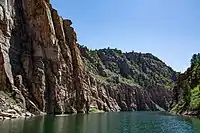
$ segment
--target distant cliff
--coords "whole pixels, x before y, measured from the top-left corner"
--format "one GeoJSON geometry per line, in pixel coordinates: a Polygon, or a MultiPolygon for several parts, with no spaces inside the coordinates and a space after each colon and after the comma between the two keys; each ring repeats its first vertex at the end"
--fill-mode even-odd
{"type": "Polygon", "coordinates": [[[107,48],[107,49],[94,50],[90,50],[86,47],[80,46],[81,53],[86,67],[86,71],[88,72],[90,76],[96,79],[95,83],[90,86],[98,91],[102,96],[93,98],[97,99],[101,99],[104,104],[105,102],[107,110],[112,110],[117,111],[118,109],[127,111],[132,110],[168,110],[172,96],[171,91],[174,85],[173,77],[176,73],[169,67],[163,62],[156,57],[149,53],[144,54],[135,52],[123,53],[120,50],[107,48]]]}
{"type": "Polygon", "coordinates": [[[200,115],[200,54],[194,54],[191,60],[191,67],[190,67],[183,73],[178,74],[176,84],[173,90],[173,95],[174,95],[173,99],[173,103],[172,107],[173,107],[171,111],[176,113],[188,115],[200,115]]]}
{"type": "Polygon", "coordinates": [[[70,20],[61,18],[55,9],[54,10],[48,0],[2,0],[0,3],[0,90],[0,116],[9,117],[18,117],[33,114],[38,114],[45,113],[51,114],[74,113],[82,113],[86,112],[91,108],[107,111],[148,110],[168,110],[171,99],[171,90],[174,84],[172,78],[175,72],[163,62],[151,54],[144,54],[132,52],[128,53],[122,53],[121,51],[113,49],[91,50],[84,48],[77,44],[77,37],[70,20]]]}

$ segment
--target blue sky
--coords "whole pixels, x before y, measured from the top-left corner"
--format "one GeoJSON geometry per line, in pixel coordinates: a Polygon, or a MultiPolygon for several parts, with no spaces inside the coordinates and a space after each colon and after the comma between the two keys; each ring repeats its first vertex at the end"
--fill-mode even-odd
{"type": "Polygon", "coordinates": [[[200,52],[200,0],[51,0],[53,7],[57,9],[60,15],[64,18],[71,19],[78,36],[78,43],[88,46],[91,49],[107,48],[108,47],[120,49],[125,52],[125,51],[150,52],[161,59],[177,71],[184,71],[189,66],[191,57],[195,53],[200,52]]]}

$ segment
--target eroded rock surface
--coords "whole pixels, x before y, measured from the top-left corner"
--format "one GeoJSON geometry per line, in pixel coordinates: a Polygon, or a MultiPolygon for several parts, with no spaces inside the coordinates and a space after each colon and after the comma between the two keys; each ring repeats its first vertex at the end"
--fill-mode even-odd
{"type": "MultiPolygon", "coordinates": [[[[89,54],[81,48],[81,53],[77,40],[76,32],[73,29],[71,20],[65,19],[59,16],[56,10],[52,8],[51,4],[46,0],[2,0],[0,3],[0,87],[1,85],[0,91],[5,98],[1,98],[0,107],[1,111],[0,116],[11,117],[26,116],[26,114],[40,114],[45,112],[51,114],[74,113],[85,113],[91,106],[101,110],[108,111],[149,110],[157,110],[168,109],[168,105],[170,100],[170,92],[165,87],[157,85],[148,89],[143,89],[144,86],[140,85],[133,85],[121,82],[118,74],[108,79],[109,82],[100,82],[94,71],[88,71],[84,57],[91,61],[94,61],[92,55],[89,54]]],[[[111,67],[109,60],[114,60],[114,58],[109,58],[102,52],[99,56],[101,60],[106,60],[99,62],[99,66],[95,66],[98,70],[98,75],[104,77],[108,77],[109,73],[108,67],[111,67]]],[[[120,75],[126,78],[139,72],[131,69],[128,61],[123,59],[119,59],[119,67],[120,75]]],[[[169,77],[173,71],[168,69],[165,76],[169,77]]],[[[114,67],[114,69],[115,73],[119,70],[114,67]]],[[[155,64],[151,67],[156,67],[155,64]]],[[[149,69],[142,68],[148,71],[149,69]]],[[[129,55],[124,55],[128,57],[129,55]]]]}
{"type": "Polygon", "coordinates": [[[115,49],[110,49],[90,50],[83,46],[79,45],[82,56],[85,64],[86,70],[90,76],[90,86],[92,94],[90,99],[97,101],[98,108],[103,110],[112,111],[131,111],[135,110],[140,111],[151,110],[155,111],[159,110],[161,111],[168,110],[172,99],[172,90],[174,82],[173,82],[172,78],[175,73],[173,70],[160,60],[151,54],[145,54],[133,52],[123,53],[119,50],[115,49]]]}

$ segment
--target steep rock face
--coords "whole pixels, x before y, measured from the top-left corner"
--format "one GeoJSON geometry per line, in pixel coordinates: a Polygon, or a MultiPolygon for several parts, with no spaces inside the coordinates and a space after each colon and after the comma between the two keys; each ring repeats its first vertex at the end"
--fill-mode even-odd
{"type": "MultiPolygon", "coordinates": [[[[90,50],[83,46],[80,46],[80,50],[83,57],[85,63],[86,69],[91,77],[95,78],[97,82],[91,85],[94,90],[98,90],[98,93],[91,99],[99,99],[99,100],[107,110],[115,111],[120,110],[124,111],[133,110],[168,110],[172,98],[172,94],[171,90],[173,87],[174,83],[172,79],[175,73],[173,70],[160,60],[154,56],[150,54],[145,54],[132,52],[128,53],[123,53],[119,50],[115,49],[110,49],[90,50]]],[[[103,107],[98,107],[101,109],[103,107]]]]}
{"type": "Polygon", "coordinates": [[[20,98],[23,105],[22,109],[30,111],[33,113],[37,114],[41,112],[54,113],[62,113],[83,112],[85,111],[86,93],[87,84],[84,79],[85,74],[84,67],[79,50],[76,44],[77,39],[75,31],[71,26],[72,22],[69,20],[63,20],[58,14],[56,10],[52,8],[49,2],[44,0],[6,0],[1,2],[1,8],[0,12],[1,20],[0,32],[1,40],[1,75],[1,91],[8,93],[11,93],[10,97],[16,100],[20,98]]]}
{"type": "MultiPolygon", "coordinates": [[[[34,114],[39,114],[43,112],[59,114],[64,113],[74,113],[78,112],[82,113],[88,111],[91,106],[105,111],[150,110],[167,110],[171,97],[170,91],[165,87],[173,84],[169,77],[172,75],[173,71],[161,63],[161,67],[147,63],[146,66],[140,65],[134,66],[142,69],[134,72],[133,66],[130,66],[132,59],[132,55],[124,54],[122,58],[114,58],[114,56],[107,55],[102,52],[93,55],[88,53],[88,51],[78,47],[76,34],[72,26],[71,20],[65,19],[59,16],[56,10],[54,10],[48,0],[2,0],[0,3],[0,86],[1,84],[0,93],[1,98],[0,105],[0,115],[9,117],[30,115],[29,111],[34,114]],[[163,72],[158,67],[166,69],[165,73],[160,74],[167,78],[163,80],[159,75],[153,77],[157,80],[149,79],[148,71],[152,75],[151,68],[155,69],[159,69],[158,72],[163,72]],[[98,65],[94,63],[94,56],[98,56],[97,61],[99,61],[98,65]],[[102,82],[102,77],[107,77],[106,82],[102,82]],[[132,84],[135,78],[139,84],[132,84]],[[141,70],[147,71],[138,76],[141,70]],[[110,72],[116,74],[110,77],[110,72]],[[123,77],[123,81],[121,81],[120,75],[123,77]],[[86,61],[90,62],[89,66],[86,61]],[[91,66],[91,70],[87,69],[91,66]],[[145,83],[141,82],[145,79],[145,83]]],[[[141,63],[141,60],[136,61],[141,63]]],[[[145,56],[141,58],[147,58],[145,56]]]]}
{"type": "MultiPolygon", "coordinates": [[[[19,55],[19,51],[13,47],[14,43],[20,43],[18,39],[20,33],[20,29],[17,33],[14,29],[15,26],[16,30],[20,28],[20,26],[15,23],[17,21],[22,18],[18,17],[16,18],[14,17],[19,15],[19,10],[17,10],[18,6],[17,5],[14,1],[10,1],[4,0],[0,2],[0,54],[0,87],[1,85],[0,92],[1,101],[0,104],[0,114],[4,114],[4,115],[12,117],[17,116],[25,116],[26,109],[25,111],[26,102],[21,90],[24,87],[17,88],[14,84],[14,78],[13,74],[15,73],[12,68],[12,62],[13,64],[16,62],[15,58],[19,55]],[[14,56],[17,56],[14,58],[10,58],[14,56]],[[16,100],[12,100],[13,97],[16,100]],[[15,109],[15,112],[12,110],[15,109]]],[[[16,44],[16,48],[17,47],[19,46],[16,44]]],[[[18,69],[18,67],[15,68],[18,69]]]]}
{"type": "Polygon", "coordinates": [[[30,78],[26,77],[32,82],[31,89],[31,93],[35,102],[39,105],[39,109],[43,111],[47,111],[49,113],[59,113],[70,112],[74,111],[73,107],[79,112],[84,112],[86,98],[85,92],[86,86],[84,82],[84,67],[80,55],[79,50],[76,44],[77,39],[76,34],[74,30],[71,26],[72,22],[69,20],[63,20],[51,6],[48,2],[44,1],[37,0],[33,1],[31,0],[24,1],[23,5],[25,13],[25,18],[29,35],[28,36],[30,39],[29,46],[32,46],[32,59],[27,62],[32,62],[33,66],[32,70],[26,70],[29,71],[28,75],[32,75],[30,78]]]}

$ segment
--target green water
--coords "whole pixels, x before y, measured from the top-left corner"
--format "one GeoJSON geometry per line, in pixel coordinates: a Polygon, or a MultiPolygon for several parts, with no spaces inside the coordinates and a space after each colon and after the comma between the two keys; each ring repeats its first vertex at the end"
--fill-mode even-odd
{"type": "Polygon", "coordinates": [[[170,115],[165,113],[157,112],[122,112],[120,113],[110,113],[90,114],[86,114],[66,116],[41,116],[28,119],[8,120],[0,123],[0,133],[200,133],[200,120],[196,118],[183,117],[170,115]]]}

